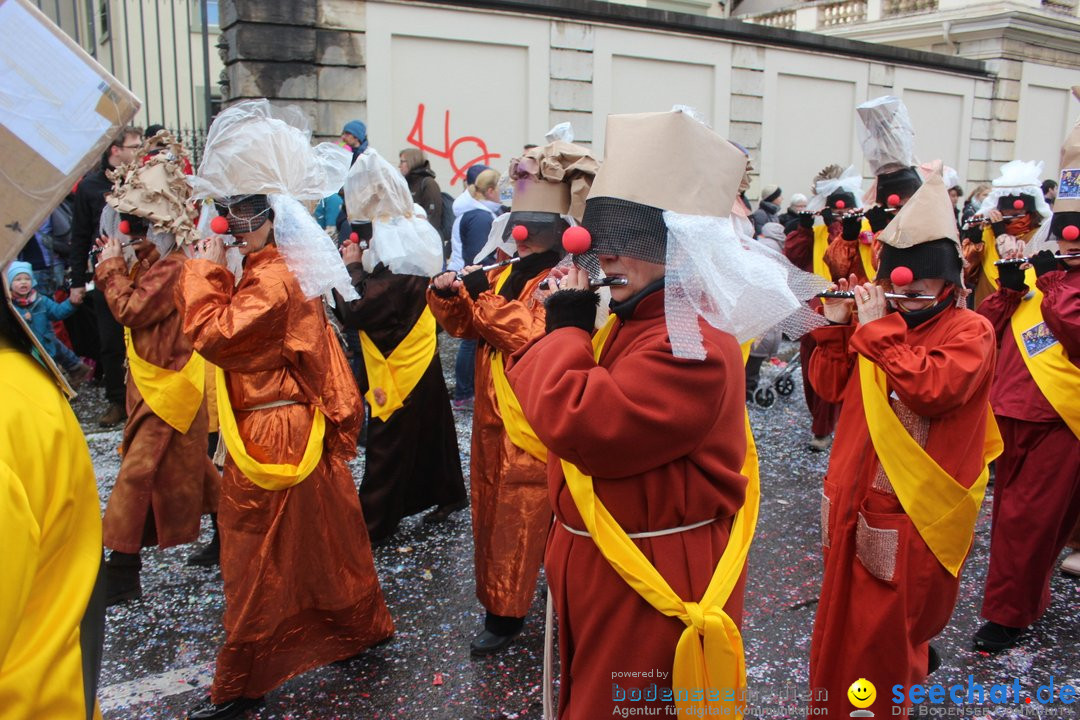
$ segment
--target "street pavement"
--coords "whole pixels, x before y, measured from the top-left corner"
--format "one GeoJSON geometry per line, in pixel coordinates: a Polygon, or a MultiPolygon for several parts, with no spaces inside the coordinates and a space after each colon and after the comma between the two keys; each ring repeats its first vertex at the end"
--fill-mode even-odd
{"type": "MultiPolygon", "coordinates": [[[[406,520],[389,543],[374,550],[377,573],[396,625],[395,638],[347,663],[313,670],[291,680],[267,696],[265,706],[248,717],[270,719],[524,720],[541,718],[544,599],[543,574],[523,634],[504,653],[489,659],[471,659],[468,642],[481,627],[483,612],[473,592],[471,517],[463,510],[442,525],[424,525],[418,516],[406,520]]],[[[809,642],[820,587],[820,490],[829,455],[806,450],[810,424],[797,371],[794,392],[768,408],[750,407],[750,416],[761,459],[762,505],[756,537],[750,553],[743,631],[752,710],[761,718],[804,718],[809,642]]],[[[105,720],[181,718],[208,694],[216,653],[224,638],[222,581],[218,570],[186,567],[184,562],[194,545],[163,550],[143,550],[142,599],[110,608],[99,698],[105,720]]],[[[981,623],[978,614],[988,559],[991,499],[988,495],[977,525],[974,549],[966,567],[953,620],[935,642],[944,664],[929,680],[948,686],[959,683],[1007,684],[1017,677],[1026,692],[1051,681],[1080,687],[1080,581],[1057,574],[1052,581],[1053,601],[1045,616],[1016,648],[994,657],[971,650],[970,637],[981,623]]],[[[91,386],[73,403],[87,433],[104,507],[119,467],[120,428],[101,430],[90,421],[103,409],[102,391],[91,386]]],[[[1024,717],[1080,717],[1080,712],[1060,705],[1043,709],[1014,705],[969,712],[967,717],[1000,720],[1024,717]]],[[[463,469],[468,472],[471,413],[456,411],[463,469]]],[[[442,336],[441,356],[450,385],[456,341],[442,336]]],[[[351,464],[358,485],[363,471],[363,454],[351,464]]],[[[795,347],[786,343],[781,355],[790,357],[795,347]]],[[[204,517],[203,542],[209,539],[209,523],[204,517]]],[[[766,377],[778,370],[766,363],[766,377]]]]}

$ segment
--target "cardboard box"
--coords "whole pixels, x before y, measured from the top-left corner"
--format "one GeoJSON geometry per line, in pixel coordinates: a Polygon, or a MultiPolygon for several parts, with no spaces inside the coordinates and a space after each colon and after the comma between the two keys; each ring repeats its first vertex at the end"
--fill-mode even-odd
{"type": "Polygon", "coordinates": [[[132,120],[142,104],[133,94],[27,0],[0,0],[0,268],[4,267],[85,172],[100,161],[102,155],[118,132],[132,120]]]}

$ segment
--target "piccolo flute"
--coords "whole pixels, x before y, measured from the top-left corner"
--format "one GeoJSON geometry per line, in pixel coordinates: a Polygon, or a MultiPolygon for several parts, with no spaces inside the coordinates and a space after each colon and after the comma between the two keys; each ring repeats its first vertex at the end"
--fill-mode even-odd
{"type": "MultiPolygon", "coordinates": [[[[516,256],[502,261],[482,266],[472,272],[486,272],[511,265],[520,261],[521,257],[516,256]]],[[[472,273],[455,272],[455,280],[463,280],[465,276],[472,273]]],[[[429,284],[429,289],[434,289],[435,287],[434,283],[429,284]]]]}
{"type": "MultiPolygon", "coordinates": [[[[915,293],[891,293],[885,292],[886,299],[897,300],[934,300],[937,296],[929,295],[923,295],[915,293]]],[[[854,291],[828,291],[819,293],[815,297],[830,299],[854,299],[855,295],[854,291]]]]}
{"type": "MultiPolygon", "coordinates": [[[[995,266],[1010,265],[1017,265],[1027,263],[1031,263],[1034,259],[1031,257],[1017,257],[1019,258],[1002,259],[994,262],[995,266]]],[[[1067,254],[1055,254],[1054,258],[1058,260],[1080,260],[1080,254],[1075,254],[1071,255],[1067,254]]]]}
{"type": "Polygon", "coordinates": [[[623,277],[605,277],[603,278],[590,278],[590,287],[596,288],[599,287],[624,286],[628,285],[628,279],[623,277]]]}
{"type": "MultiPolygon", "coordinates": [[[[132,240],[128,241],[124,241],[120,243],[120,247],[129,247],[134,245],[142,241],[138,240],[132,240]]],[[[96,246],[91,248],[89,252],[93,255],[99,254],[104,248],[100,246],[96,246]]]]}

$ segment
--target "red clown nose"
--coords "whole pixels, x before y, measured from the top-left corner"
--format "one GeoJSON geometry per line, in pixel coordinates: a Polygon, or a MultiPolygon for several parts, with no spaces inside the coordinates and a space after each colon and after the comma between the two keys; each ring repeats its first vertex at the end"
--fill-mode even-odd
{"type": "Polygon", "coordinates": [[[890,274],[890,280],[894,286],[905,286],[911,283],[914,279],[912,270],[905,266],[899,266],[894,268],[890,274]]]}
{"type": "Polygon", "coordinates": [[[511,235],[516,242],[524,242],[528,237],[528,228],[523,225],[516,225],[512,228],[511,235]]]}
{"type": "Polygon", "coordinates": [[[1016,210],[1020,210],[1024,209],[1025,204],[1022,199],[1018,199],[1013,202],[1013,208],[1016,210]]]}
{"type": "Polygon", "coordinates": [[[573,226],[564,231],[562,238],[563,247],[568,253],[575,254],[581,254],[587,252],[591,246],[591,235],[588,230],[581,226],[573,226]]]}
{"type": "Polygon", "coordinates": [[[1067,241],[1075,241],[1080,235],[1080,228],[1074,225],[1070,225],[1062,228],[1061,238],[1067,241]]]}
{"type": "Polygon", "coordinates": [[[131,231],[131,223],[127,220],[121,220],[118,227],[119,232],[125,235],[130,235],[131,231]]]}
{"type": "Polygon", "coordinates": [[[900,198],[898,194],[890,194],[887,199],[887,203],[889,207],[898,207],[900,204],[900,198]]]}
{"type": "Polygon", "coordinates": [[[211,230],[216,234],[221,235],[227,234],[229,230],[228,222],[225,217],[217,216],[212,219],[210,225],[211,230]]]}
{"type": "Polygon", "coordinates": [[[846,202],[843,200],[838,200],[835,204],[835,208],[843,210],[842,209],[846,208],[846,202]]]}
{"type": "Polygon", "coordinates": [[[352,243],[358,244],[359,242],[359,236],[357,232],[352,232],[349,237],[349,241],[352,243]]]}

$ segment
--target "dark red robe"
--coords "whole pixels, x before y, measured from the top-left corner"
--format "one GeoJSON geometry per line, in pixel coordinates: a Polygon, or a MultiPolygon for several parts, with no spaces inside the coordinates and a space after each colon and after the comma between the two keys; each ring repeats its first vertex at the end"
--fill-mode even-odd
{"type": "MultiPolygon", "coordinates": [[[[1000,346],[999,363],[990,399],[1004,439],[1004,450],[996,463],[990,560],[981,616],[1008,627],[1028,627],[1042,615],[1050,601],[1050,580],[1056,566],[1058,554],[1066,545],[1080,517],[1080,441],[1060,417],[1031,377],[1015,340],[1010,320],[1026,293],[1003,288],[988,296],[977,308],[994,326],[1000,346]]],[[[1080,366],[1080,269],[1048,272],[1035,282],[1044,295],[1041,306],[1043,319],[1072,362],[1080,366]]],[[[1080,403],[1080,386],[1072,401],[1080,403]]]]}
{"type": "MultiPolygon", "coordinates": [[[[713,518],[715,522],[690,531],[634,541],[682,599],[700,600],[727,544],[733,516],[744,502],[747,479],[741,473],[746,453],[744,379],[741,352],[734,338],[701,322],[707,356],[703,362],[674,358],[665,323],[663,290],[642,299],[629,319],[617,322],[597,366],[588,333],[574,327],[555,330],[515,354],[508,377],[527,417],[550,453],[547,471],[549,496],[556,516],[545,557],[545,569],[558,616],[561,671],[559,717],[576,720],[612,716],[614,681],[621,688],[670,687],[676,644],[685,627],[680,620],[662,615],[633,590],[604,559],[591,538],[570,533],[564,526],[583,531],[584,525],[566,485],[559,460],[565,458],[593,477],[597,496],[627,533],[677,528],[713,518]],[[666,677],[613,678],[613,674],[658,671],[666,677]]],[[[741,622],[744,579],[739,581],[724,608],[736,624],[741,622]]],[[[660,708],[661,702],[634,704],[660,708]]]]}
{"type": "Polygon", "coordinates": [[[853,709],[845,693],[854,680],[865,677],[877,687],[877,699],[871,708],[879,718],[892,716],[891,687],[922,682],[927,672],[928,642],[944,628],[953,611],[959,584],[930,551],[902,507],[880,465],[869,434],[856,362],[859,352],[886,371],[893,410],[914,438],[958,483],[970,488],[982,471],[985,424],[994,362],[994,333],[988,322],[971,311],[951,307],[911,330],[897,312],[863,325],[826,326],[813,331],[818,344],[809,368],[814,388],[827,400],[844,402],[824,486],[821,516],[825,566],[820,601],[811,641],[810,688],[826,690],[828,698],[811,704],[828,708],[830,717],[846,717],[853,709]]]}

